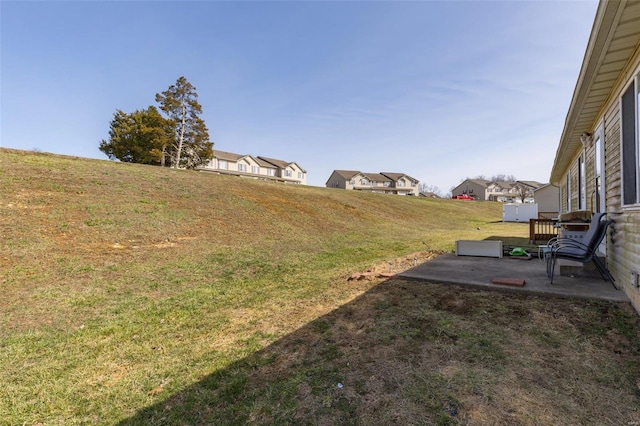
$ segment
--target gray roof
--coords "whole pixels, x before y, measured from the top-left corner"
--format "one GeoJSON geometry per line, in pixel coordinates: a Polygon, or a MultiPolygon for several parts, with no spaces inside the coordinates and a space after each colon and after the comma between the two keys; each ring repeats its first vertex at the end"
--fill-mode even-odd
{"type": "Polygon", "coordinates": [[[282,169],[284,169],[293,164],[295,164],[300,168],[302,172],[306,173],[306,170],[302,169],[297,163],[293,162],[289,162],[282,160],[270,158],[262,156],[258,156],[257,158],[271,164],[272,165],[282,169]]]}
{"type": "Polygon", "coordinates": [[[239,160],[241,158],[247,156],[245,155],[237,154],[223,151],[215,150],[214,151],[214,157],[222,160],[235,161],[239,160]]]}
{"type": "Polygon", "coordinates": [[[416,182],[418,182],[418,180],[408,175],[403,173],[387,172],[382,172],[382,174],[386,176],[390,179],[394,181],[396,181],[403,177],[405,177],[416,182]]]}
{"type": "Polygon", "coordinates": [[[287,162],[282,160],[274,159],[262,156],[258,156],[258,158],[273,165],[274,166],[285,169],[290,163],[287,162]]]}
{"type": "Polygon", "coordinates": [[[256,157],[258,158],[255,158],[256,162],[262,167],[269,168],[278,168],[275,165],[264,160],[260,157],[256,157]]]}
{"type": "Polygon", "coordinates": [[[613,96],[613,92],[621,77],[625,75],[625,69],[637,51],[640,41],[640,9],[638,1],[600,1],[598,7],[571,102],[565,120],[564,128],[560,139],[550,177],[550,182],[559,183],[578,152],[583,149],[580,136],[583,132],[592,132],[598,116],[613,96]]]}
{"type": "Polygon", "coordinates": [[[347,180],[351,179],[354,176],[361,173],[362,172],[350,170],[334,170],[333,174],[334,173],[337,174],[347,180]]]}
{"type": "Polygon", "coordinates": [[[544,184],[541,183],[536,181],[526,181],[518,180],[517,182],[531,187],[535,189],[540,187],[544,185],[544,184]]]}
{"type": "MultiPolygon", "coordinates": [[[[260,156],[256,157],[246,154],[239,154],[223,151],[218,150],[214,150],[214,158],[221,160],[233,161],[237,161],[244,157],[250,157],[256,161],[261,167],[268,168],[285,168],[292,164],[298,164],[294,162],[288,162],[281,160],[260,156]]],[[[306,173],[307,172],[298,165],[302,171],[306,173]]]]}
{"type": "Polygon", "coordinates": [[[391,182],[392,180],[386,176],[382,174],[376,173],[370,173],[367,172],[363,173],[369,180],[379,182],[391,182]]]}

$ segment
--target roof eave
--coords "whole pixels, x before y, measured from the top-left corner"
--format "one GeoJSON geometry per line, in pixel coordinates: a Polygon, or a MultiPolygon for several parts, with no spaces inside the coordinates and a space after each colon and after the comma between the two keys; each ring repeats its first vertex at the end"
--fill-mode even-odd
{"type": "MultiPolygon", "coordinates": [[[[581,149],[580,134],[591,131],[594,123],[586,123],[578,124],[585,101],[592,85],[597,76],[601,63],[611,41],[611,31],[615,22],[619,21],[620,15],[626,4],[626,1],[615,1],[604,0],[599,3],[578,78],[567,114],[564,126],[549,179],[551,183],[559,183],[561,179],[576,153],[581,149]]],[[[602,100],[599,106],[600,110],[607,100],[602,100]]]]}

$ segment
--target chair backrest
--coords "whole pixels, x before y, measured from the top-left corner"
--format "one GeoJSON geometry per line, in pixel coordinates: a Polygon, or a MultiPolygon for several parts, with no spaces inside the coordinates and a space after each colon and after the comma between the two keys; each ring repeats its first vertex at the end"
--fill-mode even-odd
{"type": "MultiPolygon", "coordinates": [[[[605,222],[602,220],[607,213],[599,212],[593,215],[591,220],[590,225],[582,240],[585,245],[591,247],[594,242],[594,239],[598,237],[597,232],[598,234],[599,228],[605,222]]],[[[604,235],[600,239],[597,244],[599,245],[604,235]]],[[[606,226],[605,229],[606,232],[606,226]]]]}
{"type": "Polygon", "coordinates": [[[595,253],[603,239],[605,238],[607,229],[609,225],[614,222],[611,220],[602,220],[597,223],[596,229],[591,240],[589,242],[588,246],[591,251],[595,253]]]}

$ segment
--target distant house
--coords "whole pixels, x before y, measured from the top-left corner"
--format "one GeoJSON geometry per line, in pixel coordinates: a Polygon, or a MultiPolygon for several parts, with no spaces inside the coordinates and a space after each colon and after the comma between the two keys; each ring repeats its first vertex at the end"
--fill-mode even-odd
{"type": "Polygon", "coordinates": [[[288,183],[301,184],[306,184],[307,178],[307,172],[296,163],[259,156],[255,157],[250,155],[245,155],[215,150],[213,158],[208,164],[200,168],[200,170],[230,175],[288,183]]]}
{"type": "Polygon", "coordinates": [[[429,192],[420,192],[419,195],[420,197],[431,198],[442,198],[441,195],[431,191],[427,191],[429,192]]]}
{"type": "Polygon", "coordinates": [[[550,175],[550,181],[561,188],[560,212],[607,212],[607,218],[614,221],[606,241],[599,247],[618,286],[623,289],[635,307],[640,313],[640,143],[640,1],[601,1],[598,6],[583,61],[570,104],[550,175]]]}
{"type": "Polygon", "coordinates": [[[464,181],[451,190],[453,198],[454,197],[462,195],[467,195],[479,201],[487,201],[487,187],[491,182],[487,180],[481,179],[465,179],[464,181]]]}
{"type": "Polygon", "coordinates": [[[417,196],[419,192],[419,181],[403,173],[384,172],[378,173],[367,173],[351,170],[334,170],[330,176],[326,183],[326,187],[379,193],[384,194],[391,194],[417,196]]]}
{"type": "Polygon", "coordinates": [[[533,191],[534,202],[538,205],[538,216],[550,219],[558,218],[560,207],[559,188],[551,184],[547,184],[541,186],[533,191]]]}
{"type": "Polygon", "coordinates": [[[452,190],[452,196],[468,195],[479,201],[488,201],[511,202],[519,203],[523,202],[522,195],[525,195],[524,202],[529,203],[534,202],[533,191],[541,186],[541,183],[534,181],[517,181],[513,182],[499,181],[494,181],[483,179],[467,179],[452,190]]]}

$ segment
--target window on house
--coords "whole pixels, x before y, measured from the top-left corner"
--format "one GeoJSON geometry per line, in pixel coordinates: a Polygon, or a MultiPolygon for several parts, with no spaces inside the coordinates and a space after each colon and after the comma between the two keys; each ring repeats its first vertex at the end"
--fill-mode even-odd
{"type": "Polygon", "coordinates": [[[601,205],[600,201],[602,186],[602,179],[601,175],[602,165],[602,152],[601,154],[602,146],[602,142],[600,136],[596,134],[596,140],[594,144],[595,157],[594,166],[595,199],[594,212],[601,212],[601,205]]]}
{"type": "Polygon", "coordinates": [[[584,210],[585,208],[586,195],[585,182],[585,166],[584,157],[580,156],[578,159],[578,177],[577,175],[578,180],[577,184],[578,196],[578,210],[584,210]]]}
{"type": "Polygon", "coordinates": [[[399,187],[404,187],[405,185],[404,181],[397,181],[397,182],[396,186],[399,187]]]}
{"type": "Polygon", "coordinates": [[[370,184],[369,183],[367,179],[362,179],[361,178],[360,183],[362,186],[366,186],[370,184]]]}
{"type": "Polygon", "coordinates": [[[566,211],[569,212],[571,211],[571,175],[570,170],[567,174],[566,181],[566,188],[565,192],[566,196],[566,211]]]}
{"type": "Polygon", "coordinates": [[[238,170],[241,172],[246,172],[247,168],[247,165],[243,163],[239,163],[238,166],[238,170]]]}
{"type": "Polygon", "coordinates": [[[640,203],[640,185],[638,181],[639,177],[639,155],[640,151],[639,146],[638,127],[640,124],[640,113],[639,109],[640,99],[640,76],[638,74],[627,90],[623,93],[621,101],[621,115],[622,122],[621,127],[622,147],[621,151],[622,159],[622,205],[631,205],[640,203]]]}
{"type": "Polygon", "coordinates": [[[387,181],[385,182],[384,183],[384,187],[390,187],[391,183],[392,182],[387,181]]]}
{"type": "Polygon", "coordinates": [[[218,163],[218,168],[221,169],[227,170],[228,168],[228,162],[225,160],[219,160],[218,163]]]}
{"type": "Polygon", "coordinates": [[[260,170],[259,166],[252,166],[252,173],[257,174],[259,174],[260,170]]]}
{"type": "Polygon", "coordinates": [[[355,185],[355,180],[353,179],[352,178],[349,182],[350,185],[355,185]]]}
{"type": "Polygon", "coordinates": [[[286,170],[284,171],[285,177],[291,177],[292,175],[292,171],[290,170],[286,170]]]}
{"type": "Polygon", "coordinates": [[[268,175],[271,176],[275,176],[275,169],[271,168],[269,168],[268,171],[268,175]]]}
{"type": "Polygon", "coordinates": [[[303,174],[302,172],[298,172],[298,179],[303,179],[303,174]]]}

